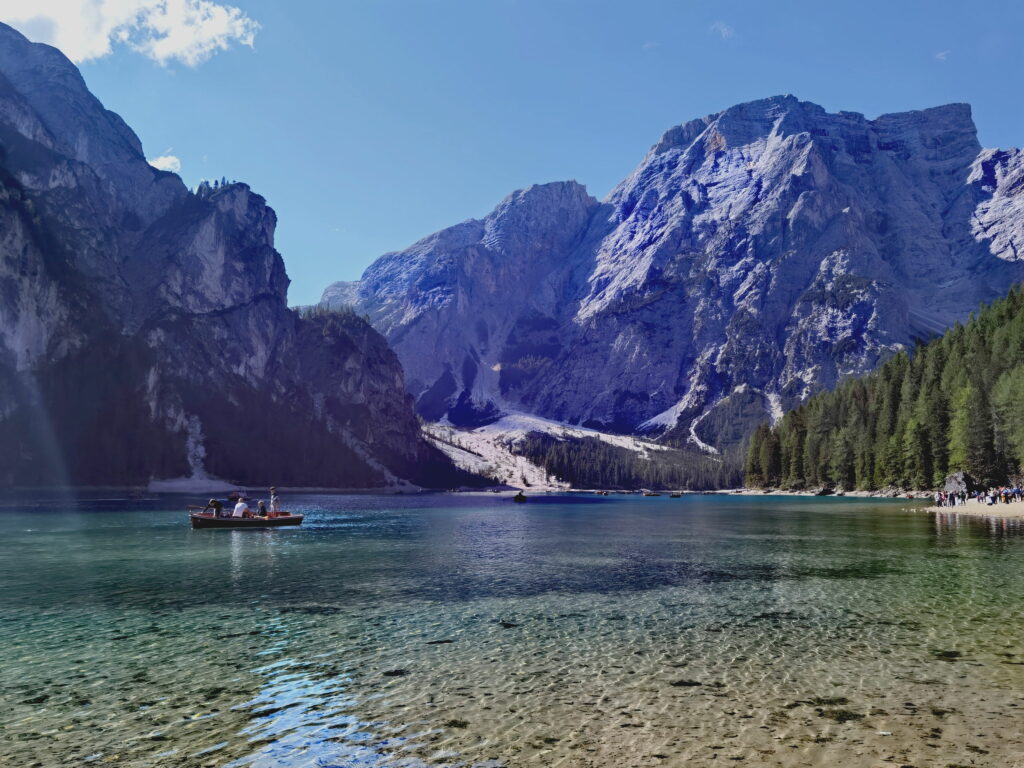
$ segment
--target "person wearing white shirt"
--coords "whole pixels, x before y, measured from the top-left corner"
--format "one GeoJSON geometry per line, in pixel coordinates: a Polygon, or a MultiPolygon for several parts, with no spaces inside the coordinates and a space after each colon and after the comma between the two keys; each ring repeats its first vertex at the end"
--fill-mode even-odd
{"type": "Polygon", "coordinates": [[[236,518],[244,517],[249,510],[245,497],[240,497],[235,507],[232,516],[236,518]]]}

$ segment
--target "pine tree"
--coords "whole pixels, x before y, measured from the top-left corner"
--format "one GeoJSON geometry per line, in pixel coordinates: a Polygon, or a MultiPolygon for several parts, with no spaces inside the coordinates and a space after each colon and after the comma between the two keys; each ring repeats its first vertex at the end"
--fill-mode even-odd
{"type": "Polygon", "coordinates": [[[992,411],[988,396],[984,390],[979,390],[968,406],[967,463],[968,471],[986,485],[998,485],[1006,480],[1005,468],[995,450],[992,411]]]}
{"type": "Polygon", "coordinates": [[[834,434],[831,456],[830,478],[835,485],[847,489],[852,489],[856,487],[855,455],[853,446],[848,434],[841,430],[834,434]]]}
{"type": "Polygon", "coordinates": [[[766,437],[771,431],[767,424],[762,424],[757,427],[750,440],[744,471],[745,483],[748,487],[760,488],[767,484],[766,475],[762,461],[762,449],[766,441],[766,437]]]}
{"type": "Polygon", "coordinates": [[[778,436],[772,429],[766,428],[764,436],[760,446],[760,467],[763,474],[765,485],[772,487],[777,487],[781,484],[782,466],[781,448],[778,436]]]}
{"type": "Polygon", "coordinates": [[[944,393],[936,385],[923,402],[922,412],[920,417],[927,431],[928,452],[932,470],[928,487],[933,487],[941,485],[948,474],[948,457],[949,443],[948,439],[949,423],[949,405],[944,393]]]}
{"type": "Polygon", "coordinates": [[[1024,362],[1004,373],[997,382],[993,391],[993,411],[996,417],[995,431],[1006,448],[1011,472],[1016,474],[1024,470],[1024,362]]]}
{"type": "Polygon", "coordinates": [[[750,467],[762,476],[771,474],[773,443],[777,442],[782,487],[803,488],[832,483],[868,489],[890,486],[925,488],[940,485],[949,472],[965,470],[987,483],[1003,483],[1010,474],[1024,469],[1024,289],[1015,288],[1004,298],[983,309],[962,325],[955,325],[941,338],[915,348],[912,354],[898,353],[873,373],[857,380],[841,382],[834,392],[819,394],[788,414],[767,433],[762,429],[756,436],[756,458],[750,456],[750,467]]]}
{"type": "Polygon", "coordinates": [[[911,418],[903,434],[903,443],[902,458],[905,482],[911,487],[917,489],[925,489],[931,487],[932,473],[931,459],[927,432],[922,423],[915,418],[911,418]]]}
{"type": "Polygon", "coordinates": [[[803,469],[805,432],[802,414],[798,409],[785,415],[782,426],[782,438],[780,442],[782,448],[784,472],[783,488],[800,489],[806,487],[807,483],[803,469]]]}
{"type": "Polygon", "coordinates": [[[967,471],[968,467],[969,443],[969,410],[971,401],[975,398],[976,392],[969,384],[961,387],[954,393],[949,421],[948,452],[948,468],[950,472],[967,471]]]}

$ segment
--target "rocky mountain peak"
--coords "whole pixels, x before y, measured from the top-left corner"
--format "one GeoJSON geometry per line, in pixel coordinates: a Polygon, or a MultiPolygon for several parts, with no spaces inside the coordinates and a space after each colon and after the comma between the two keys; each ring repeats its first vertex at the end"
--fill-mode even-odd
{"type": "Polygon", "coordinates": [[[975,153],[979,148],[969,104],[956,103],[920,110],[882,115],[871,121],[859,113],[846,111],[831,114],[818,105],[787,94],[743,103],[669,129],[652,148],[645,163],[655,156],[674,150],[685,150],[699,138],[703,139],[701,145],[706,153],[747,146],[774,137],[779,138],[804,133],[817,138],[848,137],[855,140],[870,132],[876,134],[883,143],[901,138],[915,142],[915,148],[959,141],[974,142],[975,153]]]}
{"type": "Polygon", "coordinates": [[[487,218],[493,220],[499,220],[503,217],[516,212],[534,210],[544,210],[585,211],[598,202],[588,194],[585,186],[574,180],[538,184],[513,192],[498,204],[487,218]]]}
{"type": "Polygon", "coordinates": [[[286,307],[288,276],[274,244],[275,212],[245,184],[234,183],[190,193],[176,175],[149,167],[135,133],[89,93],[77,69],[56,49],[32,43],[0,23],[0,371],[0,484],[134,484],[183,476],[209,483],[208,475],[243,484],[366,487],[412,482],[458,484],[465,476],[423,438],[403,384],[402,368],[383,337],[352,312],[293,312],[286,307]]]}
{"type": "Polygon", "coordinates": [[[708,153],[748,144],[772,136],[803,132],[814,118],[826,114],[821,107],[810,102],[804,102],[791,95],[770,97],[733,106],[720,112],[687,122],[669,129],[652,149],[648,157],[674,150],[685,150],[699,137],[704,136],[703,145],[708,153]]]}
{"type": "Polygon", "coordinates": [[[388,336],[409,372],[408,383],[424,416],[471,423],[515,410],[605,430],[659,432],[667,439],[723,449],[741,439],[747,427],[848,376],[870,369],[883,357],[946,328],[1020,279],[1021,207],[1019,153],[981,154],[968,105],[956,104],[871,118],[852,112],[833,113],[791,96],[775,96],[727,109],[671,128],[602,204],[585,197],[579,185],[535,188],[511,195],[481,222],[467,222],[376,261],[358,282],[323,298],[344,294],[388,336]]]}
{"type": "Polygon", "coordinates": [[[599,202],[588,194],[585,187],[573,181],[536,185],[513,193],[503,200],[483,221],[484,227],[482,243],[511,257],[525,257],[555,248],[571,247],[571,238],[577,230],[585,225],[599,202]]]}
{"type": "Polygon", "coordinates": [[[53,148],[68,157],[101,169],[107,165],[138,161],[144,158],[141,143],[136,135],[118,115],[105,109],[88,89],[77,67],[59,50],[49,45],[33,43],[11,27],[0,23],[0,69],[9,80],[17,84],[17,89],[46,128],[54,143],[53,148]]]}

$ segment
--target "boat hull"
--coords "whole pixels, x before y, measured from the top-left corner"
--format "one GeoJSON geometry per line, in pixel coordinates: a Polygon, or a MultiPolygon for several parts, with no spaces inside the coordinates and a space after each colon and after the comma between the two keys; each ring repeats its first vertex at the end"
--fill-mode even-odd
{"type": "Polygon", "coordinates": [[[300,514],[271,518],[236,518],[230,517],[220,518],[194,513],[190,515],[192,529],[226,528],[230,529],[243,528],[255,528],[255,529],[276,527],[297,526],[303,522],[304,516],[300,514]]]}

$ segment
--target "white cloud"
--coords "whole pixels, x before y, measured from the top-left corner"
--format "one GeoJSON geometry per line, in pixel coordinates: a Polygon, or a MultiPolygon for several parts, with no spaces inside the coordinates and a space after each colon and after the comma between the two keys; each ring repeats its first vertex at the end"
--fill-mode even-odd
{"type": "Polygon", "coordinates": [[[21,31],[34,41],[47,43],[59,48],[73,61],[80,62],[103,57],[112,53],[114,44],[124,45],[164,65],[176,60],[193,68],[235,42],[252,47],[259,24],[235,7],[208,0],[31,0],[0,0],[0,19],[21,31]]]}
{"type": "Polygon", "coordinates": [[[643,50],[651,50],[660,46],[660,43],[656,41],[648,41],[641,46],[643,50]]]}
{"type": "Polygon", "coordinates": [[[946,50],[935,53],[935,58],[940,61],[946,61],[951,51],[946,50]]]}
{"type": "Polygon", "coordinates": [[[733,38],[735,35],[735,31],[733,27],[723,21],[719,20],[713,23],[710,27],[710,31],[716,33],[724,40],[733,38]]]}
{"type": "Polygon", "coordinates": [[[181,169],[181,162],[179,158],[173,155],[165,155],[151,159],[147,161],[153,167],[163,171],[167,171],[175,173],[179,173],[181,169]]]}

